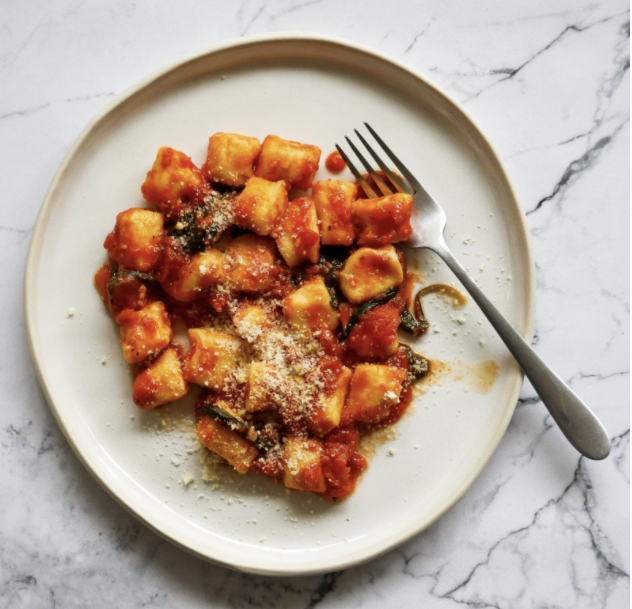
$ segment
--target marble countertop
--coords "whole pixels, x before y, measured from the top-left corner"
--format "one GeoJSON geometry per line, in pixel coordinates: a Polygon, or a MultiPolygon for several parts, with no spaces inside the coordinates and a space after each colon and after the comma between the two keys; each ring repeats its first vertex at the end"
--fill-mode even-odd
{"type": "Polygon", "coordinates": [[[105,2],[9,0],[0,4],[0,78],[0,135],[2,214],[0,221],[2,339],[0,345],[0,564],[0,607],[140,607],[185,609],[192,607],[355,607],[598,608],[629,608],[629,9],[623,0],[578,3],[568,0],[522,2],[448,0],[368,2],[244,0],[240,2],[105,2]],[[215,42],[250,34],[290,30],[326,33],[370,45],[407,63],[450,92],[477,121],[502,155],[525,210],[531,232],[537,271],[536,350],[597,412],[613,438],[612,456],[600,463],[580,458],[565,440],[527,383],[523,388],[516,413],[498,450],[466,496],[433,527],[389,554],[347,571],[301,578],[273,578],[243,575],[206,564],[169,544],[135,520],[94,481],[71,450],[55,422],[37,382],[26,343],[21,293],[25,258],[37,211],[62,157],[91,117],[118,93],[163,64],[215,42]]]}

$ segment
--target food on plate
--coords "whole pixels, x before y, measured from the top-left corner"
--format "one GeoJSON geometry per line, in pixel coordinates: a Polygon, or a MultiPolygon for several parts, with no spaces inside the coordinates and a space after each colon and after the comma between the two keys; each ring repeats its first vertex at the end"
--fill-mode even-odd
{"type": "Polygon", "coordinates": [[[368,462],[358,449],[361,437],[397,422],[411,401],[413,385],[429,371],[429,362],[399,340],[398,329],[417,336],[429,327],[418,304],[411,311],[414,278],[398,245],[410,236],[411,197],[402,193],[368,200],[355,183],[338,180],[314,181],[322,153],[318,147],[269,135],[264,140],[232,133],[217,133],[209,138],[207,158],[200,169],[182,151],[161,147],[140,191],[151,208],[132,207],[118,214],[113,231],[104,240],[109,259],[96,273],[95,284],[107,309],[119,325],[124,359],[134,367],[133,401],[141,409],[150,410],[194,392],[198,440],[240,475],[250,471],[275,478],[288,488],[313,492],[334,500],[350,495],[368,462]],[[177,326],[188,331],[188,343],[178,339],[177,326]]]}

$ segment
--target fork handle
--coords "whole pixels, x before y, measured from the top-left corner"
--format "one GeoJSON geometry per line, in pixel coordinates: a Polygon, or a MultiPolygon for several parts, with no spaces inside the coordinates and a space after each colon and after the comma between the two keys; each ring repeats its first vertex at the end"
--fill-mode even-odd
{"type": "Polygon", "coordinates": [[[607,457],[611,449],[610,439],[604,427],[596,416],[564,382],[542,360],[531,347],[510,324],[490,300],[486,296],[444,243],[432,248],[441,257],[454,273],[488,319],[508,348],[528,378],[544,404],[570,443],[583,455],[591,459],[600,460],[607,457]]]}

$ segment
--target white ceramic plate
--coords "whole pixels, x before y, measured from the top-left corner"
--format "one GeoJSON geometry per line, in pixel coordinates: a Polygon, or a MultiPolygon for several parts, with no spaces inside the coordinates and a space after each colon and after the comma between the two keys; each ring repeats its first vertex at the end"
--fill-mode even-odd
{"type": "MultiPolygon", "coordinates": [[[[311,495],[285,491],[282,486],[251,474],[216,489],[202,481],[197,455],[185,452],[191,438],[177,431],[154,434],[160,414],[140,412],[131,402],[131,376],[121,354],[116,326],[109,318],[92,285],[93,274],[106,258],[101,246],[119,211],[143,204],[139,188],[160,146],[168,145],[185,152],[201,165],[209,136],[218,130],[262,137],[270,133],[320,146],[325,157],[344,136],[367,119],[389,143],[448,212],[447,242],[515,326],[528,338],[531,334],[534,297],[533,265],[523,216],[502,165],[481,132],[451,99],[412,71],[374,51],[331,38],[286,34],[245,39],[219,46],[171,66],[119,96],[89,124],[68,153],[47,193],[33,234],[25,277],[25,308],[31,350],[41,382],[55,416],[74,450],[98,481],[143,522],[182,548],[213,562],[245,571],[272,574],[300,574],[337,570],[381,554],[424,529],[454,505],[476,478],[500,441],[515,407],[522,375],[473,303],[457,312],[430,296],[425,304],[434,330],[418,341],[417,349],[431,358],[448,362],[455,370],[418,399],[398,427],[398,437],[382,445],[351,499],[336,505],[311,495]],[[500,364],[497,380],[488,393],[477,392],[473,369],[489,358],[500,364]],[[186,472],[196,479],[186,487],[181,480],[186,472]]],[[[417,256],[430,281],[455,281],[442,264],[427,251],[417,256]]],[[[332,177],[322,167],[316,179],[332,177]]]]}

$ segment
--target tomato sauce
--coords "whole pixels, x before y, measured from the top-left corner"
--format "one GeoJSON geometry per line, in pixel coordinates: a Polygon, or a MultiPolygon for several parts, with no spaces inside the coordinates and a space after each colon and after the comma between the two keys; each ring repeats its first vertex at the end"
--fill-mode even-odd
{"type": "Polygon", "coordinates": [[[322,469],[327,487],[322,496],[331,499],[341,498],[350,495],[355,488],[359,476],[368,466],[366,459],[360,454],[356,452],[360,438],[360,432],[353,426],[336,428],[326,435],[323,442],[321,457],[322,469]]]}
{"type": "Polygon", "coordinates": [[[325,161],[325,165],[328,171],[335,174],[342,172],[345,169],[346,165],[345,161],[337,150],[336,150],[329,154],[325,161]]]}
{"type": "Polygon", "coordinates": [[[323,392],[325,396],[331,395],[336,389],[338,380],[343,370],[343,366],[341,360],[335,356],[326,355],[320,359],[318,363],[324,385],[323,392]]]}
{"type": "MultiPolygon", "coordinates": [[[[357,355],[363,358],[384,358],[398,350],[399,344],[397,333],[400,322],[400,312],[393,307],[387,304],[376,307],[361,317],[359,322],[353,329],[345,342],[347,349],[353,350],[357,355]]],[[[344,327],[349,321],[353,308],[348,305],[342,305],[340,312],[340,318],[344,327]]]]}
{"type": "Polygon", "coordinates": [[[277,456],[271,457],[267,455],[262,455],[254,460],[251,465],[250,468],[253,472],[271,477],[272,478],[279,480],[283,477],[284,469],[284,461],[277,456]]]}
{"type": "Polygon", "coordinates": [[[177,320],[181,320],[187,328],[198,328],[210,324],[213,320],[217,318],[217,313],[222,310],[209,309],[209,305],[203,301],[198,300],[190,302],[186,302],[178,301],[165,295],[165,306],[170,315],[172,323],[177,320]]]}

